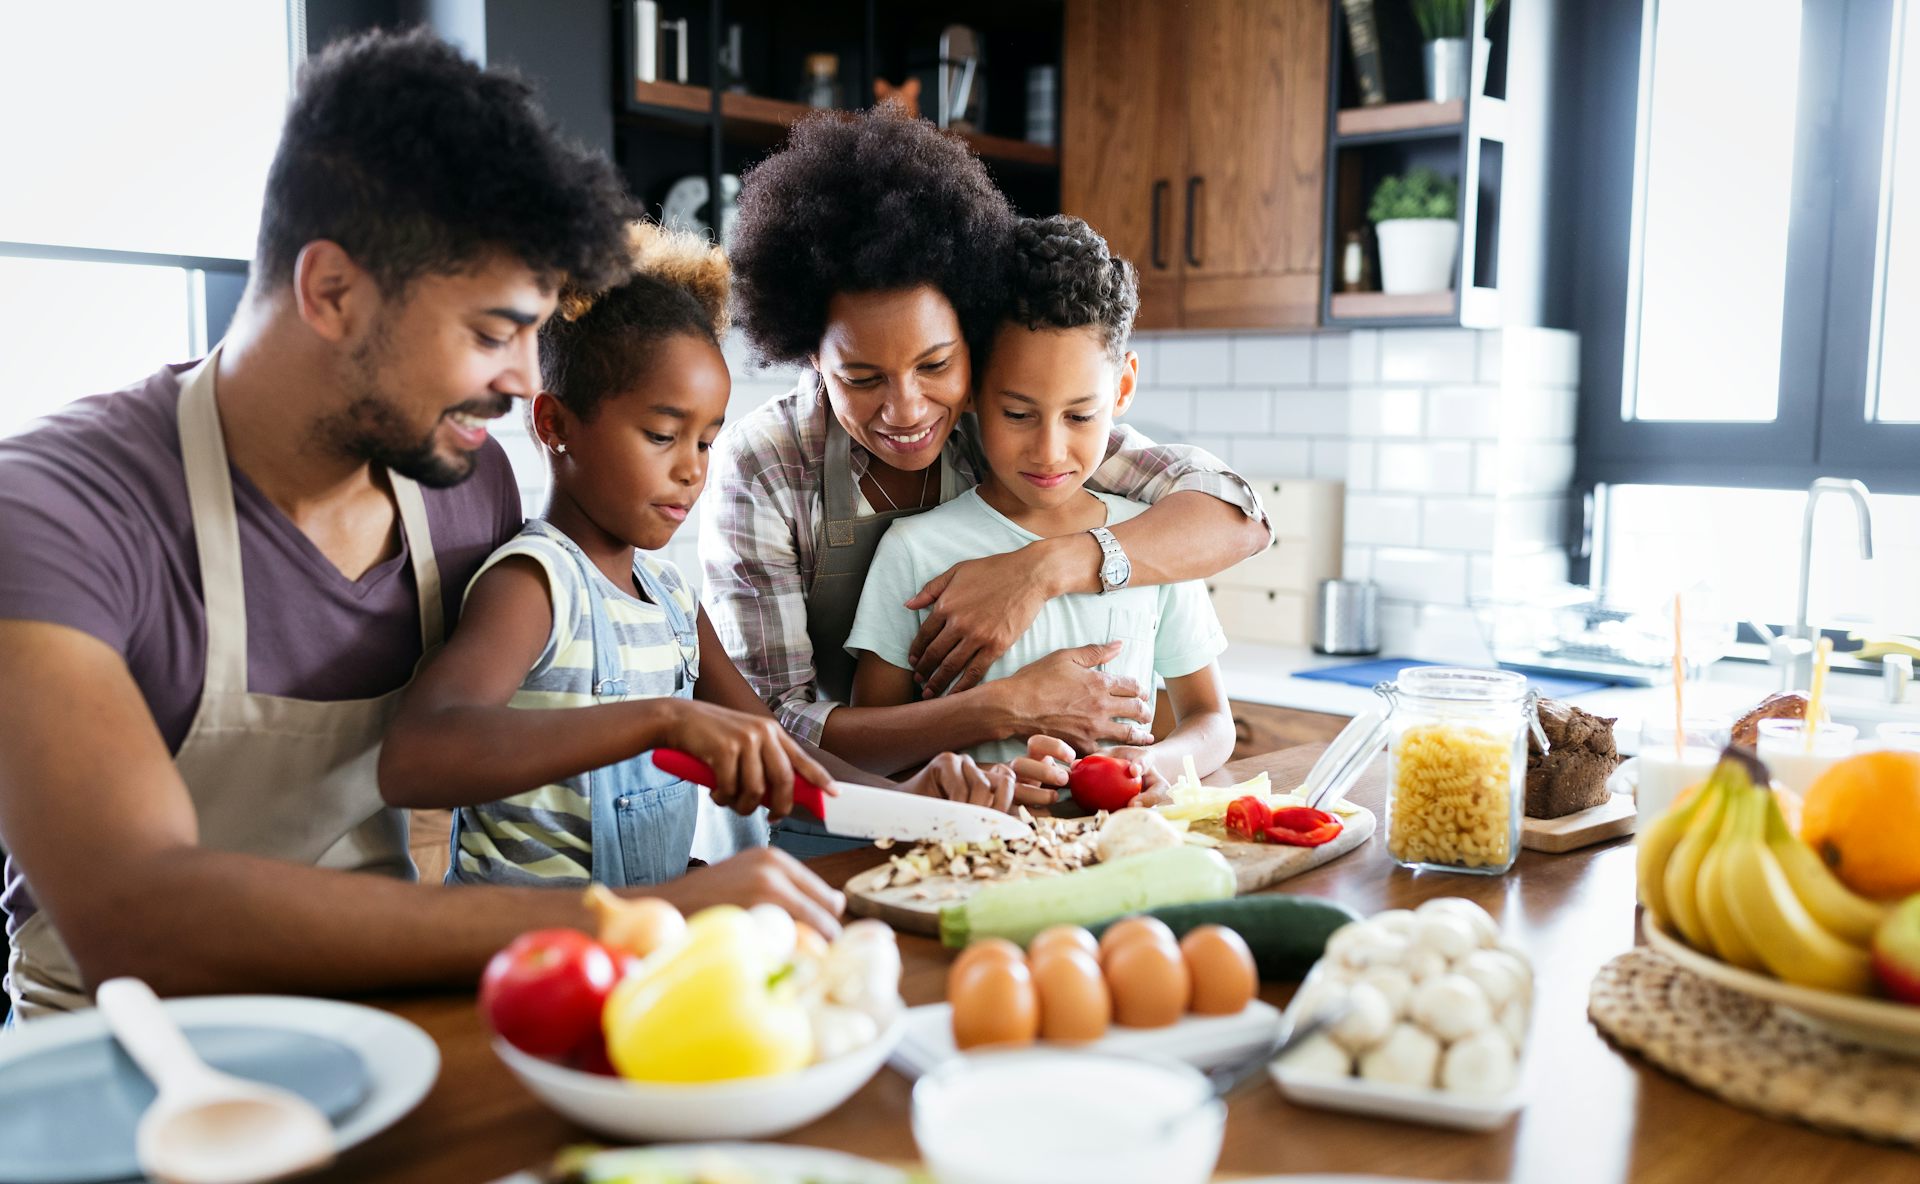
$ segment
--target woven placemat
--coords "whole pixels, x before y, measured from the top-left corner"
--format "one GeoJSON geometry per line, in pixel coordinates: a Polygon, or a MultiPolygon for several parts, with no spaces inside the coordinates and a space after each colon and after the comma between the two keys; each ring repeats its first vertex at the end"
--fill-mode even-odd
{"type": "Polygon", "coordinates": [[[1848,1135],[1920,1146],[1920,1061],[1846,1042],[1805,1025],[1773,1004],[1702,979],[1656,951],[1638,947],[1609,961],[1596,975],[1590,991],[1589,1016],[1602,1033],[1670,1073],[1731,1104],[1774,1118],[1799,1122],[1848,1135]]]}

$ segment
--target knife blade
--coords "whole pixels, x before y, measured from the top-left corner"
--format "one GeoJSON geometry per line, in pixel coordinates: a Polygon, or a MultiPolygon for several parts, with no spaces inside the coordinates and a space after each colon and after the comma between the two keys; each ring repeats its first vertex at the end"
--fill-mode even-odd
{"type": "MultiPolygon", "coordinates": [[[[830,833],[847,837],[918,842],[981,842],[997,837],[1005,840],[1034,836],[1033,828],[1016,817],[985,807],[901,791],[834,780],[831,797],[819,786],[796,776],[792,796],[796,808],[819,820],[830,833]]],[[[677,749],[655,749],[651,759],[663,772],[711,788],[715,782],[713,770],[703,761],[677,749]]]]}

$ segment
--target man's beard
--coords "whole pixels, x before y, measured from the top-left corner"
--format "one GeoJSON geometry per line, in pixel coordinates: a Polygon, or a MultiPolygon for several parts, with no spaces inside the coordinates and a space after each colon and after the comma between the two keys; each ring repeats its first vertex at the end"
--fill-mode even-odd
{"type": "MultiPolygon", "coordinates": [[[[408,423],[396,400],[387,395],[380,382],[380,365],[386,353],[387,335],[379,329],[351,355],[350,378],[358,392],[343,410],[321,422],[318,429],[327,446],[357,460],[384,467],[431,488],[455,487],[473,474],[478,454],[457,450],[450,455],[443,454],[434,443],[440,421],[436,420],[421,437],[408,423]]],[[[504,397],[469,400],[450,410],[488,417],[505,413],[504,397]]]]}

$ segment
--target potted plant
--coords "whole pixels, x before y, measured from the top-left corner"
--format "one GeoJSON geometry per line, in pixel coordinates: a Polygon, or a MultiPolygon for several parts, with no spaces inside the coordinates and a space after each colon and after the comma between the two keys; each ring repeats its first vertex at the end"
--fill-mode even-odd
{"type": "Polygon", "coordinates": [[[1368,214],[1375,227],[1381,262],[1381,289],[1388,294],[1413,294],[1450,290],[1459,235],[1457,183],[1426,168],[1416,168],[1404,174],[1384,178],[1375,189],[1368,214]]]}
{"type": "MultiPolygon", "coordinates": [[[[1468,38],[1473,34],[1472,5],[1476,0],[1408,0],[1422,34],[1428,98],[1435,103],[1463,99],[1468,92],[1471,55],[1468,38]]],[[[1498,7],[1499,0],[1484,6],[1487,13],[1498,7]]]]}

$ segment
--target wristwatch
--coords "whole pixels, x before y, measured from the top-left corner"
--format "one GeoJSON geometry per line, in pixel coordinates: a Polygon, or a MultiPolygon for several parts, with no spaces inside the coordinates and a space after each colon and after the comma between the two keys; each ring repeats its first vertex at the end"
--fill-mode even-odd
{"type": "Polygon", "coordinates": [[[1132,572],[1131,562],[1115,537],[1104,527],[1094,527],[1088,531],[1099,544],[1102,552],[1102,560],[1099,572],[1101,594],[1118,591],[1128,586],[1132,572]]]}

